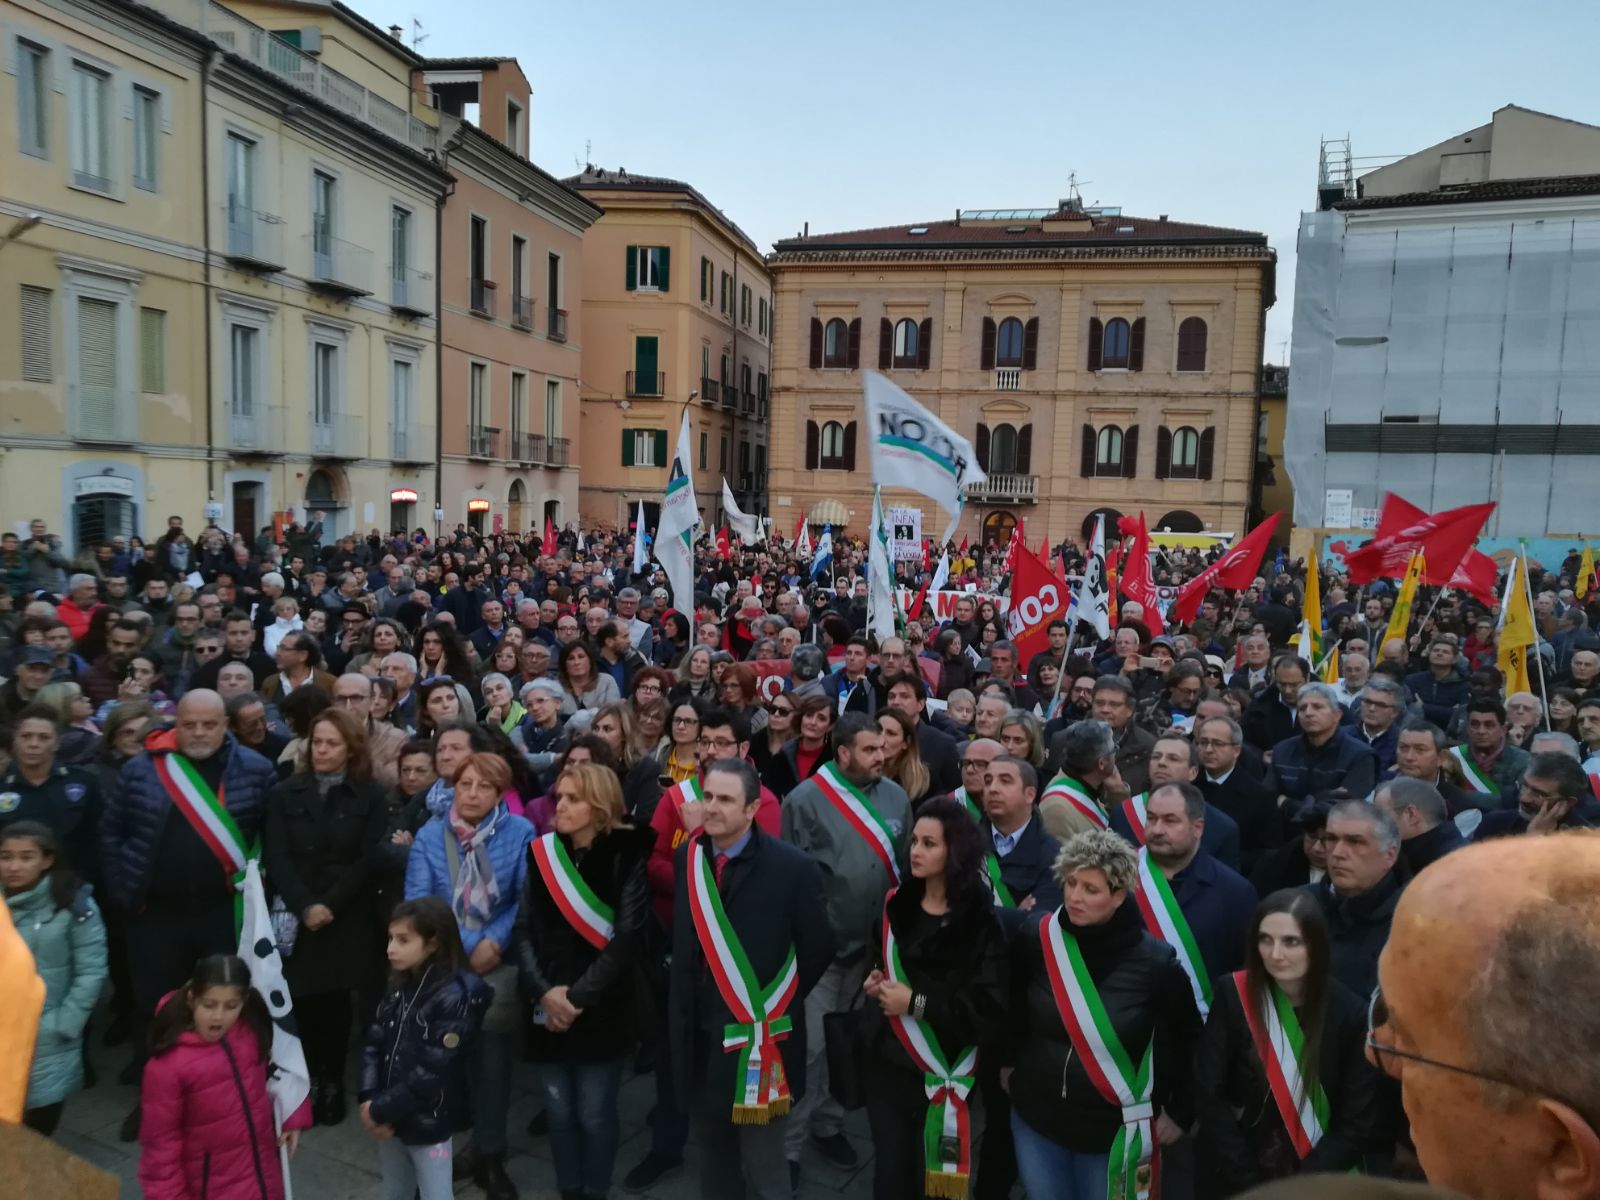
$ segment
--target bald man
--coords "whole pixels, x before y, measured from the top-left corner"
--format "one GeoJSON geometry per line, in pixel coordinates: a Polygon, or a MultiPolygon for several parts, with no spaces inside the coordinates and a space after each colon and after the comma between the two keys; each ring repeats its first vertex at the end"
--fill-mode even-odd
{"type": "Polygon", "coordinates": [[[1600,1071],[1594,1056],[1600,1033],[1600,900],[1600,835],[1587,830],[1477,844],[1443,858],[1417,877],[1402,895],[1379,966],[1380,990],[1369,1058],[1399,1080],[1419,1159],[1430,1181],[1478,1200],[1596,1200],[1600,1194],[1600,1071]]]}

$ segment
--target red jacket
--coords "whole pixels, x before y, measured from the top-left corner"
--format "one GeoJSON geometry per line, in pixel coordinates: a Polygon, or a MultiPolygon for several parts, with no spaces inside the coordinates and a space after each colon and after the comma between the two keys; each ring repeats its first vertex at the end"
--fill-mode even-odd
{"type": "MultiPolygon", "coordinates": [[[[144,1070],[141,1098],[139,1181],[145,1200],[282,1200],[284,1195],[271,1100],[266,1088],[267,1064],[254,1031],[241,1018],[218,1043],[209,1042],[193,1031],[182,1033],[173,1049],[151,1059],[144,1070]]],[[[288,1122],[290,1129],[310,1126],[308,1106],[304,1105],[288,1122]]]]}
{"type": "Polygon", "coordinates": [[[82,641],[88,631],[93,614],[105,605],[94,601],[87,610],[80,609],[69,596],[56,606],[56,613],[59,619],[67,625],[75,641],[82,641]]]}
{"type": "MultiPolygon", "coordinates": [[[[651,828],[655,831],[656,841],[647,865],[647,875],[657,916],[667,930],[672,930],[675,881],[675,852],[687,836],[679,811],[680,792],[675,786],[663,793],[651,819],[651,828]]],[[[781,810],[778,800],[768,788],[762,785],[755,821],[762,831],[775,837],[781,837],[781,810]]]]}

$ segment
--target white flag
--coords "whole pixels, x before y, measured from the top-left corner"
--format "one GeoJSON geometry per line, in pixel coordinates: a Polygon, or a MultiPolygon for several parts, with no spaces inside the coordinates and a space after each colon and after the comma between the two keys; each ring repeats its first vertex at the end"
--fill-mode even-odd
{"type": "Polygon", "coordinates": [[[950,572],[950,555],[947,548],[940,559],[929,587],[930,593],[936,593],[943,589],[948,580],[950,572]]]}
{"type": "Polygon", "coordinates": [[[1091,624],[1100,639],[1110,638],[1109,597],[1106,574],[1104,530],[1105,519],[1103,515],[1096,518],[1095,529],[1074,603],[1075,619],[1091,624]]]}
{"type": "Polygon", "coordinates": [[[724,516],[728,527],[747,544],[752,544],[762,540],[760,521],[757,516],[744,514],[739,508],[725,476],[722,481],[724,516]]]}
{"type": "Polygon", "coordinates": [[[794,544],[794,554],[797,561],[808,562],[813,552],[813,546],[808,526],[802,518],[799,526],[794,544]]]}
{"type": "Polygon", "coordinates": [[[832,552],[831,525],[825,525],[824,530],[817,542],[810,568],[810,574],[813,580],[820,574],[828,570],[831,566],[832,552]]]}
{"type": "Polygon", "coordinates": [[[295,1029],[290,991],[283,974],[283,966],[257,860],[248,860],[242,885],[242,920],[237,955],[249,966],[252,988],[260,994],[273,1021],[272,1043],[267,1088],[272,1101],[277,1130],[281,1132],[287,1120],[306,1102],[310,1094],[311,1083],[300,1038],[295,1029]]]}
{"type": "Polygon", "coordinates": [[[904,488],[926,495],[951,515],[951,523],[941,540],[948,541],[958,522],[964,501],[962,487],[986,481],[987,476],[978,466],[972,444],[883,375],[867,371],[864,390],[871,468],[875,486],[904,488]]]}
{"type": "Polygon", "coordinates": [[[655,548],[656,558],[667,575],[675,608],[683,612],[693,612],[694,551],[693,546],[699,515],[690,472],[692,468],[690,419],[687,410],[683,418],[658,523],[655,548]]]}
{"type": "Polygon", "coordinates": [[[875,486],[869,540],[867,626],[867,633],[877,638],[880,648],[885,639],[895,636],[895,609],[893,568],[889,545],[890,530],[887,525],[882,504],[881,488],[875,486]]]}
{"type": "Polygon", "coordinates": [[[648,552],[646,546],[646,535],[644,501],[641,499],[638,504],[635,528],[635,542],[632,566],[634,577],[643,574],[648,563],[648,552]]]}

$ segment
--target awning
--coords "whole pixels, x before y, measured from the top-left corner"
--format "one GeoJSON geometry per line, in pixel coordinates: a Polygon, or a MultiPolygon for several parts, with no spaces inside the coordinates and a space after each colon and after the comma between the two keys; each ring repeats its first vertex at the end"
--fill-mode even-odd
{"type": "Polygon", "coordinates": [[[848,524],[850,516],[849,510],[843,502],[834,498],[826,498],[815,503],[808,512],[807,523],[814,526],[830,525],[836,528],[842,528],[848,524]]]}

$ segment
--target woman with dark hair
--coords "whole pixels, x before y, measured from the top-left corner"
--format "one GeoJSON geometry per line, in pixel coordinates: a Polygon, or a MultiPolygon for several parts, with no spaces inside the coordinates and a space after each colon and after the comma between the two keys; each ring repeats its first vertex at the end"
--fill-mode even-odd
{"type": "Polygon", "coordinates": [[[938,634],[935,640],[935,650],[940,666],[939,680],[937,690],[938,698],[947,699],[953,690],[971,689],[975,674],[973,663],[966,653],[965,644],[960,633],[953,629],[945,629],[938,634]]]}
{"type": "Polygon", "coordinates": [[[171,719],[177,707],[164,690],[165,682],[160,672],[159,665],[153,656],[141,653],[133,656],[123,668],[117,696],[101,704],[94,714],[96,723],[104,727],[114,709],[120,705],[132,703],[147,704],[160,719],[171,719]]]}
{"type": "Polygon", "coordinates": [[[871,945],[872,968],[863,985],[868,998],[862,1022],[868,1061],[864,1073],[867,1115],[875,1150],[873,1200],[909,1200],[926,1195],[965,1195],[971,1152],[965,1115],[978,1052],[1002,1038],[1006,1015],[1006,944],[985,879],[983,847],[978,828],[961,804],[941,796],[919,809],[909,845],[909,877],[887,897],[881,926],[871,945]],[[926,1087],[933,1076],[946,1083],[946,1090],[932,1103],[941,1131],[955,1129],[956,1137],[925,1138],[930,1104],[926,1087]]]}
{"type": "Polygon", "coordinates": [[[449,675],[458,683],[470,683],[475,677],[470,655],[462,638],[454,625],[447,622],[432,622],[423,626],[416,635],[414,652],[418,661],[418,680],[427,680],[440,675],[449,675]]]}
{"type": "Polygon", "coordinates": [[[671,702],[667,728],[666,748],[662,763],[662,773],[671,777],[675,784],[697,776],[698,770],[697,748],[700,726],[700,706],[690,698],[680,698],[671,702]]]}
{"type": "Polygon", "coordinates": [[[393,618],[380,616],[370,623],[357,644],[357,652],[347,665],[346,671],[374,675],[378,674],[383,658],[392,653],[402,650],[410,638],[403,625],[393,618]]]}
{"type": "Polygon", "coordinates": [[[752,735],[750,758],[765,781],[770,764],[782,751],[783,746],[796,735],[798,699],[791,691],[782,691],[765,705],[767,720],[759,736],[752,735]]]}
{"type": "Polygon", "coordinates": [[[569,716],[583,709],[597,709],[620,700],[620,692],[614,678],[609,673],[598,671],[596,652],[586,643],[580,640],[569,643],[560,651],[557,674],[567,696],[562,711],[569,716]]]}
{"type": "Polygon", "coordinates": [[[767,714],[760,702],[760,694],[755,670],[746,663],[736,662],[730,664],[723,673],[717,689],[722,706],[744,713],[749,723],[752,736],[764,730],[767,722],[767,714]]]}
{"type": "Polygon", "coordinates": [[[637,670],[630,685],[627,698],[637,710],[645,704],[656,699],[665,699],[677,681],[671,672],[659,666],[648,666],[637,670]]]}
{"type": "Polygon", "coordinates": [[[656,664],[670,671],[677,668],[685,650],[692,639],[692,631],[687,617],[680,612],[672,611],[663,616],[659,627],[652,641],[652,658],[656,664]]]}
{"type": "Polygon", "coordinates": [[[797,786],[814,775],[832,761],[831,734],[837,715],[834,701],[824,695],[809,695],[797,701],[795,722],[796,734],[770,762],[762,781],[781,801],[797,786]]]}
{"type": "Polygon", "coordinates": [[[447,675],[433,677],[417,687],[417,737],[432,737],[441,728],[469,716],[462,709],[453,677],[447,675]]]}
{"type": "Polygon", "coordinates": [[[1252,922],[1245,970],[1219,981],[1197,1058],[1197,1085],[1202,1118],[1199,1135],[1217,1166],[1220,1195],[1232,1195],[1269,1180],[1304,1173],[1341,1173],[1358,1166],[1378,1122],[1378,1074],[1363,1056],[1366,1027],[1362,1000],[1331,976],[1329,931],[1319,904],[1304,890],[1288,889],[1272,893],[1259,903],[1252,922]]]}
{"type": "Polygon", "coordinates": [[[1577,725],[1577,713],[1582,694],[1572,687],[1561,686],[1551,689],[1548,701],[1548,727],[1550,731],[1565,733],[1579,740],[1582,745],[1577,725]]]}

